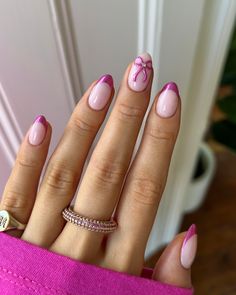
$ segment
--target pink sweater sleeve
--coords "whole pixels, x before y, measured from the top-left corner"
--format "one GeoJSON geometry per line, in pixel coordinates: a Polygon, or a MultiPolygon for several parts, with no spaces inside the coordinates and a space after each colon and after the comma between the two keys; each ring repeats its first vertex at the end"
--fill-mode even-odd
{"type": "Polygon", "coordinates": [[[78,294],[93,295],[99,294],[106,295],[125,295],[132,294],[139,295],[143,294],[182,295],[189,295],[193,294],[193,289],[185,289],[160,283],[151,279],[152,269],[144,269],[141,277],[126,274],[80,262],[61,255],[57,254],[14,237],[10,236],[5,233],[0,233],[0,295],[8,294],[13,295],[25,294],[23,295],[34,294],[51,294],[74,295],[78,294]]]}

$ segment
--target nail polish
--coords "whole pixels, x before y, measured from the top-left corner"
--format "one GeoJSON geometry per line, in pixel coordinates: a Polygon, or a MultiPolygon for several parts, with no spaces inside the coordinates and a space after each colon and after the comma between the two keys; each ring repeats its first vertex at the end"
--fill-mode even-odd
{"type": "Polygon", "coordinates": [[[197,249],[197,229],[195,224],[194,224],[192,225],[191,225],[187,232],[182,246],[181,253],[181,263],[184,268],[189,269],[191,266],[195,258],[197,249]]]}
{"type": "Polygon", "coordinates": [[[131,89],[135,91],[140,92],[144,90],[147,86],[150,79],[151,74],[152,70],[152,60],[151,56],[147,53],[142,53],[144,54],[139,55],[134,61],[129,74],[128,80],[128,84],[131,89]]]}
{"type": "Polygon", "coordinates": [[[40,116],[37,116],[30,130],[28,139],[30,144],[35,146],[40,145],[43,141],[45,137],[47,129],[47,122],[44,116],[42,115],[38,115],[40,116]]]}
{"type": "Polygon", "coordinates": [[[159,116],[164,118],[168,118],[174,115],[177,109],[179,97],[179,92],[178,87],[175,82],[170,82],[166,84],[165,85],[162,89],[159,96],[156,107],[156,111],[159,116]]]}
{"type": "Polygon", "coordinates": [[[111,75],[107,74],[105,75],[104,75],[99,79],[97,83],[93,88],[88,99],[88,102],[90,107],[95,110],[100,110],[104,108],[108,101],[110,97],[113,87],[113,79],[111,75]]]}

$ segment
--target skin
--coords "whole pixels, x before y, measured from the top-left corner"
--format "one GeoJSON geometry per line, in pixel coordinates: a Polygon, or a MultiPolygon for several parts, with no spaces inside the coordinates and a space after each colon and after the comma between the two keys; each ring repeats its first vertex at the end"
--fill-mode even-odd
{"type": "MultiPolygon", "coordinates": [[[[20,147],[15,164],[6,185],[0,205],[1,209],[7,210],[22,223],[27,223],[27,228],[23,231],[12,230],[8,233],[50,250],[84,262],[139,276],[143,267],[146,244],[154,221],[160,200],[165,186],[174,145],[178,134],[180,124],[181,100],[179,99],[176,113],[171,118],[162,118],[156,114],[155,109],[159,94],[157,94],[149,113],[140,147],[130,167],[130,162],[137,137],[146,111],[149,103],[153,73],[145,90],[141,92],[136,92],[129,88],[127,81],[131,65],[127,66],[113,109],[102,134],[92,155],[82,180],[76,197],[74,210],[82,215],[101,220],[110,218],[117,202],[115,217],[119,225],[116,231],[106,236],[102,233],[92,232],[65,221],[61,215],[62,210],[69,205],[76,191],[88,153],[90,147],[105,117],[114,93],[113,89],[109,103],[100,111],[92,110],[88,104],[88,97],[96,81],[94,81],[80,100],[71,116],[60,140],[47,165],[46,171],[38,190],[40,176],[45,163],[51,138],[52,128],[49,122],[45,139],[39,146],[32,146],[28,140],[28,131],[20,147]],[[125,175],[125,182],[122,189],[125,175]]],[[[190,269],[184,269],[180,263],[180,252],[184,237],[183,233],[176,237],[168,246],[157,263],[153,275],[153,279],[182,287],[191,287],[191,280],[190,269]]]]}

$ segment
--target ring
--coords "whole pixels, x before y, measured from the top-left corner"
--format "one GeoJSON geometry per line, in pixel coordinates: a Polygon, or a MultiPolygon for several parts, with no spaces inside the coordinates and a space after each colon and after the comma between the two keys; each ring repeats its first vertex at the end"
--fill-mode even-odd
{"type": "Polygon", "coordinates": [[[117,222],[113,219],[107,220],[97,220],[93,219],[80,215],[77,213],[73,211],[71,207],[67,207],[69,208],[65,208],[62,212],[62,215],[65,220],[70,222],[78,226],[84,227],[84,228],[88,230],[97,232],[110,233],[116,230],[117,226],[117,222]]]}
{"type": "Polygon", "coordinates": [[[26,226],[26,224],[23,224],[21,223],[11,215],[8,211],[4,210],[0,210],[0,232],[3,232],[8,230],[15,229],[24,230],[26,226]]]}

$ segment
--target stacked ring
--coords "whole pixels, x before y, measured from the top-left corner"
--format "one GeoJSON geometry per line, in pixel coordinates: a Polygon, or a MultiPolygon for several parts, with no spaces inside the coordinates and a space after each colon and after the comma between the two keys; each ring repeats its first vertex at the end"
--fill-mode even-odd
{"type": "Polygon", "coordinates": [[[65,208],[62,212],[62,215],[65,220],[70,222],[78,226],[84,227],[84,228],[88,230],[97,232],[110,233],[116,230],[117,226],[117,222],[116,221],[112,219],[108,220],[97,220],[82,216],[77,213],[73,211],[71,207],[67,207],[69,208],[65,208]]]}

